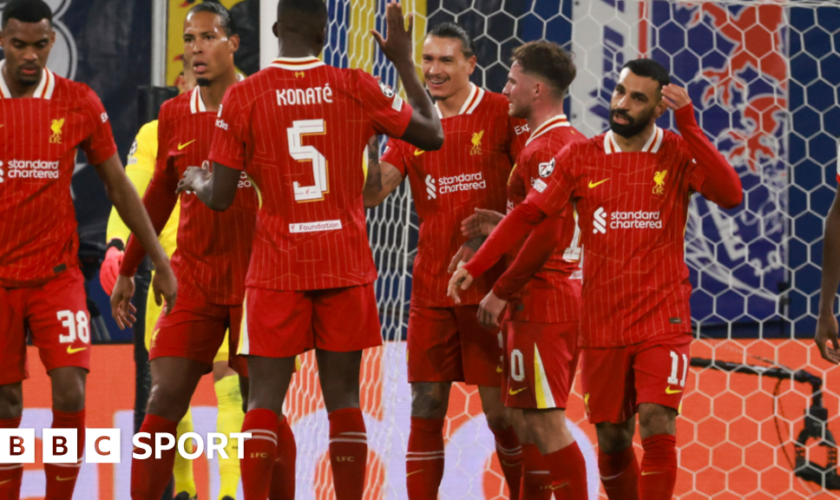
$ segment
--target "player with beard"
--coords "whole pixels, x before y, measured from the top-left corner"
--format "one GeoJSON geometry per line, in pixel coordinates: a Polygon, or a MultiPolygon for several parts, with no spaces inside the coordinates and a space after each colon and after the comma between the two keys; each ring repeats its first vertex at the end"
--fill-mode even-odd
{"type": "MultiPolygon", "coordinates": [[[[492,264],[514,243],[545,219],[569,216],[569,200],[575,201],[585,249],[580,337],[584,400],[589,420],[596,425],[599,447],[599,470],[609,499],[672,499],[677,470],[676,420],[688,373],[691,324],[689,300],[691,290],[684,258],[684,233],[691,194],[695,191],[724,208],[735,208],[742,200],[741,182],[736,172],[708,140],[696,122],[690,98],[685,90],[671,83],[665,68],[650,59],[637,59],[624,65],[611,99],[610,130],[583,143],[572,143],[555,156],[556,170],[546,178],[537,180],[526,200],[503,219],[473,259],[450,280],[450,293],[456,295],[492,264]],[[654,121],[671,108],[681,135],[659,129],[654,121]],[[644,452],[640,472],[632,445],[637,413],[644,452]]],[[[535,237],[532,233],[519,256],[527,255],[535,237]]]]}
{"type": "Polygon", "coordinates": [[[328,17],[326,5],[322,0],[279,0],[274,33],[278,38],[280,56],[269,66],[228,90],[216,124],[217,128],[210,155],[214,170],[190,168],[178,189],[192,189],[213,210],[226,210],[234,199],[240,176],[246,173],[260,192],[257,231],[246,284],[245,314],[239,353],[247,356],[251,378],[249,400],[243,431],[253,435],[244,441],[242,475],[245,500],[266,500],[274,457],[284,451],[274,431],[288,388],[297,355],[314,348],[329,424],[331,472],[338,500],[362,500],[368,452],[366,428],[360,405],[360,373],[363,350],[381,345],[382,339],[374,289],[376,273],[367,235],[362,191],[365,173],[357,164],[369,138],[377,133],[397,137],[425,150],[439,149],[444,141],[439,120],[415,72],[411,52],[411,24],[406,31],[400,5],[391,1],[386,8],[388,40],[373,32],[382,52],[393,62],[402,80],[409,104],[364,71],[327,66],[318,57],[324,48],[328,17]]]}
{"type": "MultiPolygon", "coordinates": [[[[87,86],[55,75],[45,67],[55,40],[50,6],[40,0],[13,0],[4,6],[0,44],[6,57],[0,64],[0,205],[0,349],[4,369],[0,373],[0,428],[18,428],[22,413],[22,380],[28,377],[26,355],[27,335],[38,349],[52,384],[53,414],[52,428],[76,429],[79,444],[85,441],[85,391],[91,356],[90,327],[83,277],[79,269],[77,224],[70,189],[79,146],[104,182],[109,198],[151,256],[159,271],[153,283],[158,303],[162,294],[167,298],[167,307],[173,307],[177,285],[166,255],[157,241],[148,216],[119,159],[107,113],[95,93],[87,86]]],[[[84,446],[79,445],[77,464],[45,464],[47,500],[71,500],[78,475],[84,446]]],[[[19,498],[23,464],[0,464],[0,499],[19,498]]]]}
{"type": "MultiPolygon", "coordinates": [[[[525,427],[519,433],[523,443],[522,499],[548,499],[553,495],[566,498],[587,498],[586,467],[580,449],[565,424],[565,409],[577,366],[578,352],[577,342],[580,307],[579,233],[574,216],[545,220],[535,229],[534,246],[517,259],[518,247],[508,253],[508,268],[481,302],[478,314],[483,326],[498,328],[498,319],[507,308],[504,324],[506,347],[505,379],[507,391],[503,395],[507,407],[522,409],[525,427]]],[[[563,112],[564,97],[577,72],[571,57],[559,45],[549,42],[529,42],[515,50],[504,94],[510,103],[510,116],[527,120],[531,135],[519,156],[508,184],[508,211],[522,203],[536,181],[551,176],[556,168],[564,168],[554,162],[554,155],[569,143],[586,141],[585,137],[571,126],[563,112]]],[[[503,216],[485,209],[465,220],[462,226],[467,237],[486,236],[503,216]]]]}
{"type": "MultiPolygon", "coordinates": [[[[223,214],[208,209],[193,194],[181,194],[177,244],[172,263],[182,285],[182,296],[175,310],[158,321],[150,342],[152,385],[147,414],[140,430],[151,435],[162,434],[175,435],[178,424],[188,410],[191,397],[201,377],[212,370],[217,353],[229,328],[230,351],[235,352],[241,319],[245,277],[255,229],[257,196],[246,179],[241,179],[233,209],[223,214]]],[[[234,55],[240,43],[229,11],[219,4],[202,3],[191,8],[184,23],[184,57],[191,65],[198,87],[165,103],[161,109],[158,127],[158,151],[155,172],[143,199],[156,230],[162,231],[178,202],[177,187],[180,176],[190,166],[203,164],[208,157],[218,109],[227,89],[239,80],[234,64],[234,55]]],[[[159,500],[172,472],[176,449],[162,451],[161,458],[134,459],[132,463],[131,494],[133,500],[159,500]]],[[[130,299],[134,288],[132,279],[144,253],[130,238],[112,296],[112,303],[119,304],[130,299]]],[[[229,362],[241,375],[246,373],[242,359],[231,355],[229,362]]],[[[234,481],[225,494],[232,499],[238,481],[234,481]]],[[[128,318],[117,316],[118,323],[124,324],[128,318]]]]}
{"type": "MultiPolygon", "coordinates": [[[[500,392],[502,365],[501,334],[483,329],[476,318],[478,304],[502,268],[489,275],[457,305],[446,296],[450,259],[467,240],[460,232],[460,222],[478,208],[500,211],[505,207],[505,185],[517,155],[527,137],[526,123],[508,117],[508,103],[502,95],[489,92],[471,83],[469,79],[476,66],[475,46],[469,34],[458,24],[446,21],[430,30],[424,42],[421,65],[427,89],[435,101],[446,139],[441,151],[427,152],[399,140],[391,140],[380,162],[371,162],[365,190],[365,206],[377,206],[408,176],[420,221],[418,253],[414,262],[410,316],[408,326],[408,378],[412,388],[412,414],[407,453],[407,487],[409,500],[435,500],[444,472],[444,421],[448,408],[451,384],[458,381],[477,386],[488,424],[495,437],[497,454],[513,499],[518,497],[521,474],[521,448],[500,392]]],[[[455,260],[467,260],[481,240],[470,240],[455,260]]]]}

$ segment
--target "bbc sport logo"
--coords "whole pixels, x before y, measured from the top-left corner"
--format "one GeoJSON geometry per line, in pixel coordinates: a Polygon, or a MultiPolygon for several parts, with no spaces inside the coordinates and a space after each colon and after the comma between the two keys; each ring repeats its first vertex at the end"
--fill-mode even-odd
{"type": "MultiPolygon", "coordinates": [[[[43,463],[57,464],[78,463],[77,458],[80,444],[84,444],[84,463],[120,463],[121,451],[121,430],[116,428],[106,429],[89,428],[85,430],[85,442],[79,443],[77,429],[62,429],[44,428],[42,432],[41,447],[43,463]]],[[[151,458],[160,459],[163,451],[175,449],[184,459],[193,460],[205,453],[210,461],[216,457],[229,458],[224,449],[232,439],[237,441],[238,457],[241,461],[244,457],[244,440],[251,438],[252,433],[232,433],[228,435],[212,432],[203,437],[195,432],[183,433],[178,440],[170,433],[155,433],[153,446],[147,442],[153,438],[148,432],[134,434],[132,439],[133,449],[132,458],[142,460],[151,458]],[[187,445],[191,440],[193,444],[193,452],[188,451],[187,445]]],[[[34,428],[0,429],[0,464],[18,464],[35,463],[36,453],[38,446],[34,428]]]]}

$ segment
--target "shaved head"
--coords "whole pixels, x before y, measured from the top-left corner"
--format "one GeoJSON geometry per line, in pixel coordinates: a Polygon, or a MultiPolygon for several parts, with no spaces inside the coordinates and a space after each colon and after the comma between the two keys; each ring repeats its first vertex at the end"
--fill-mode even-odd
{"type": "Polygon", "coordinates": [[[279,0],[277,10],[277,21],[274,27],[274,32],[280,41],[281,45],[305,46],[319,54],[323,48],[325,42],[328,19],[328,13],[326,5],[323,0],[279,0]]]}

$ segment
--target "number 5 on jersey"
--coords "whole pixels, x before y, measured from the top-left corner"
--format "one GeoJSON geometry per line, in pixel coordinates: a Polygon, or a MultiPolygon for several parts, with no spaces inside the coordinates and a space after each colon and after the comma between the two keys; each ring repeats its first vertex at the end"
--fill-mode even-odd
{"type": "Polygon", "coordinates": [[[301,186],[298,181],[293,182],[295,200],[299,202],[318,201],[323,200],[324,194],[329,192],[329,181],[327,175],[327,160],[314,146],[302,144],[302,137],[312,135],[326,135],[326,122],[322,119],[293,121],[293,126],[287,129],[287,133],[289,148],[289,153],[297,162],[311,162],[313,172],[314,184],[309,186],[301,186]]]}

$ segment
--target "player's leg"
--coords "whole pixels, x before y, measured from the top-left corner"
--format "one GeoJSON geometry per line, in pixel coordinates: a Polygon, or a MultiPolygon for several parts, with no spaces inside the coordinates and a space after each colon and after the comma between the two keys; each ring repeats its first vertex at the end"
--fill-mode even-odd
{"type": "MultiPolygon", "coordinates": [[[[212,361],[224,337],[227,307],[208,303],[202,298],[183,294],[178,299],[174,310],[160,318],[151,342],[150,356],[151,360],[152,384],[146,417],[139,432],[150,434],[143,441],[151,445],[158,439],[167,440],[177,434],[178,424],[188,411],[190,400],[202,376],[211,371],[212,361]]],[[[177,451],[176,447],[167,450],[163,445],[160,449],[153,449],[153,456],[147,459],[132,459],[132,500],[157,500],[164,490],[172,472],[177,451]]]]}
{"type": "Polygon", "coordinates": [[[360,372],[363,350],[382,345],[381,330],[373,283],[365,285],[337,289],[321,290],[313,293],[312,331],[314,335],[321,387],[330,423],[330,460],[337,500],[361,500],[364,490],[368,450],[366,429],[359,399],[360,372]]]}
{"type": "MultiPolygon", "coordinates": [[[[197,492],[193,469],[193,461],[185,458],[179,453],[175,453],[175,458],[172,472],[175,484],[175,491],[177,494],[174,500],[196,500],[197,492]]],[[[189,407],[187,411],[182,419],[178,422],[176,430],[176,442],[180,441],[182,435],[187,433],[194,432],[194,428],[191,410],[189,407]]],[[[194,453],[194,443],[190,440],[185,443],[185,450],[189,453],[194,453]]]]}
{"type": "Polygon", "coordinates": [[[690,335],[680,334],[666,338],[644,343],[637,350],[634,363],[639,421],[639,427],[644,453],[641,465],[641,475],[639,487],[640,497],[644,500],[672,499],[678,469],[676,443],[676,419],[686,385],[690,356],[690,335]]]}
{"type": "Polygon", "coordinates": [[[522,408],[529,436],[537,446],[550,476],[549,491],[559,498],[586,498],[588,494],[585,463],[582,453],[566,425],[565,410],[577,366],[578,351],[577,346],[578,322],[558,323],[543,323],[508,321],[506,325],[508,332],[506,345],[507,351],[507,383],[506,406],[522,408]]]}
{"type": "Polygon", "coordinates": [[[502,377],[504,369],[504,340],[501,331],[490,331],[481,327],[477,319],[477,306],[464,306],[454,308],[460,338],[461,352],[465,383],[478,386],[482,407],[487,420],[488,426],[494,435],[497,455],[510,492],[510,496],[518,498],[522,474],[522,450],[501,393],[502,377]]]}
{"type": "Polygon", "coordinates": [[[601,481],[609,500],[638,500],[639,469],[633,446],[633,437],[635,430],[635,393],[631,347],[605,349],[581,348],[581,372],[585,406],[590,422],[595,425],[599,447],[598,460],[601,481]]]}
{"type": "MultiPolygon", "coordinates": [[[[22,387],[21,382],[13,382],[0,385],[0,429],[16,429],[20,425],[23,407],[22,387]]],[[[0,464],[0,500],[18,500],[23,473],[23,463],[19,464],[0,464]]],[[[4,356],[4,363],[6,359],[6,351],[2,351],[4,356]]],[[[4,372],[2,379],[8,378],[4,372]]],[[[21,336],[21,343],[25,347],[23,340],[21,336]]],[[[2,290],[0,287],[0,298],[2,295],[2,290]]]]}
{"type": "MultiPolygon", "coordinates": [[[[242,395],[239,386],[239,378],[236,371],[231,367],[229,354],[230,350],[230,334],[226,333],[225,338],[214,359],[213,368],[214,387],[217,400],[217,414],[216,431],[229,437],[231,433],[237,432],[241,430],[244,417],[242,395]]],[[[219,461],[220,490],[219,499],[235,498],[240,476],[240,471],[237,444],[236,440],[229,439],[225,450],[227,458],[220,456],[219,461]]],[[[237,324],[242,322],[240,317],[237,324]]]]}
{"type": "Polygon", "coordinates": [[[460,341],[455,313],[452,308],[424,308],[412,306],[409,315],[407,351],[408,378],[412,391],[411,420],[406,460],[407,488],[409,500],[436,500],[444,472],[445,461],[444,446],[444,427],[448,406],[452,381],[464,381],[460,341]]]}
{"type": "MultiPolygon", "coordinates": [[[[0,351],[2,358],[0,365],[0,429],[14,429],[19,427],[23,409],[22,381],[27,377],[26,366],[26,343],[24,326],[26,289],[7,289],[0,286],[0,351]]],[[[19,494],[23,472],[23,464],[0,464],[0,499],[16,500],[19,494]]]]}
{"type": "MultiPolygon", "coordinates": [[[[90,323],[86,303],[83,276],[77,268],[63,273],[43,285],[32,290],[27,300],[26,314],[33,342],[39,349],[39,355],[51,379],[53,402],[53,427],[75,429],[80,443],[84,443],[85,431],[85,383],[90,364],[90,323]]],[[[45,464],[46,484],[46,500],[71,500],[81,465],[83,446],[78,446],[77,464],[45,464]]]]}
{"type": "MultiPolygon", "coordinates": [[[[246,356],[249,380],[248,389],[248,408],[241,431],[251,433],[253,437],[244,441],[243,458],[240,463],[245,500],[264,500],[268,496],[272,481],[272,473],[278,454],[278,446],[283,445],[280,454],[286,453],[289,445],[295,443],[291,433],[278,435],[283,404],[292,376],[296,368],[296,356],[314,347],[311,324],[312,320],[312,300],[306,292],[280,291],[248,288],[245,298],[238,343],[237,356],[246,356]]],[[[293,472],[289,477],[294,480],[293,472]]]]}

